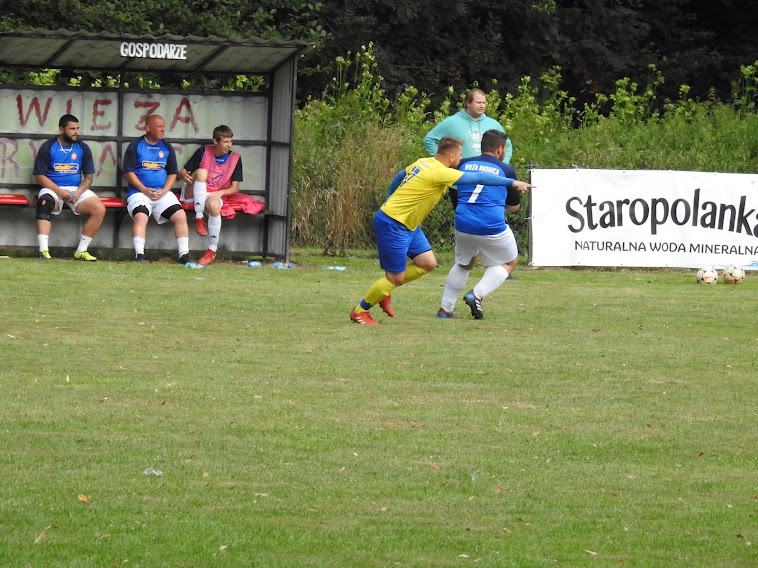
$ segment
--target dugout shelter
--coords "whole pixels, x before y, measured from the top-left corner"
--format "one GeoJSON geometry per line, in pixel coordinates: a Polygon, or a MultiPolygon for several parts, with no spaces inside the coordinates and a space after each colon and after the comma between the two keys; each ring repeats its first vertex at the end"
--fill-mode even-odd
{"type": "MultiPolygon", "coordinates": [[[[182,36],[145,36],[38,29],[0,33],[0,66],[38,71],[56,69],[73,78],[85,71],[98,71],[115,77],[113,86],[79,88],[0,84],[0,248],[36,248],[35,200],[38,190],[31,171],[40,145],[58,134],[59,117],[71,113],[80,119],[80,139],[91,147],[96,170],[92,188],[104,201],[110,211],[92,246],[131,251],[131,222],[125,214],[126,185],[120,167],[128,142],[142,135],[148,114],[160,114],[166,121],[165,141],[174,145],[180,169],[198,146],[211,144],[213,127],[223,123],[234,131],[234,150],[242,156],[244,180],[239,189],[267,203],[263,212],[254,216],[239,212],[234,219],[225,221],[220,246],[232,252],[288,259],[289,251],[294,114],[297,61],[313,44],[299,41],[182,36]],[[219,76],[256,75],[264,79],[261,91],[244,91],[138,88],[128,82],[140,72],[165,74],[219,76]]],[[[53,219],[50,247],[72,247],[77,243],[83,220],[66,209],[53,219]]],[[[175,241],[171,224],[156,225],[152,220],[148,227],[146,250],[175,251],[175,241]]],[[[206,248],[205,238],[197,236],[190,225],[190,249],[197,252],[206,248]]]]}

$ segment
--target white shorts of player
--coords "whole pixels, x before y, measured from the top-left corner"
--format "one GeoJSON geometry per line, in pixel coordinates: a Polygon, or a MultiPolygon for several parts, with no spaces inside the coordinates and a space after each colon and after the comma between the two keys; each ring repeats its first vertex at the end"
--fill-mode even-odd
{"type": "MultiPolygon", "coordinates": [[[[74,204],[67,201],[64,202],[56,193],[47,188],[42,188],[38,194],[38,199],[45,194],[51,195],[54,199],[56,203],[56,208],[51,212],[56,215],[60,214],[64,203],[71,209],[74,214],[79,215],[81,214],[76,211],[76,206],[83,201],[91,197],[96,197],[95,193],[89,189],[85,190],[80,196],[74,204]]],[[[79,188],[76,186],[60,186],[60,188],[66,191],[75,191],[79,188]]]]}
{"type": "Polygon", "coordinates": [[[132,213],[135,208],[141,205],[145,206],[159,225],[169,220],[161,215],[167,209],[173,205],[180,205],[179,201],[173,191],[169,191],[158,200],[153,200],[142,193],[135,193],[127,198],[127,210],[129,215],[133,217],[132,213]]]}
{"type": "Polygon", "coordinates": [[[484,267],[501,265],[513,261],[518,255],[518,249],[515,237],[509,226],[504,232],[494,235],[476,235],[455,231],[455,264],[466,266],[475,256],[480,255],[484,267]]]}

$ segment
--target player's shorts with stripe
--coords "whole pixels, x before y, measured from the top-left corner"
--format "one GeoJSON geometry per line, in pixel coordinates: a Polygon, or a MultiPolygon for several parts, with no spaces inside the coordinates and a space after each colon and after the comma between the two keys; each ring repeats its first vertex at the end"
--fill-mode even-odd
{"type": "Polygon", "coordinates": [[[477,235],[455,231],[455,260],[457,264],[466,266],[475,256],[480,255],[484,267],[501,265],[513,261],[518,255],[518,249],[515,237],[509,226],[504,232],[494,235],[477,235]]]}
{"type": "Polygon", "coordinates": [[[374,217],[374,225],[381,268],[387,272],[400,273],[405,271],[408,257],[412,258],[420,254],[431,250],[431,246],[421,228],[417,227],[414,231],[411,231],[401,223],[393,219],[380,209],[374,217]]]}

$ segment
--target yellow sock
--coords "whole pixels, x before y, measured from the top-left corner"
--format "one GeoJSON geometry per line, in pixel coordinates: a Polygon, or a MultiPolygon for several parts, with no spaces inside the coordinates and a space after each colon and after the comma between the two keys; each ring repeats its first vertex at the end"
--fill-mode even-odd
{"type": "Polygon", "coordinates": [[[409,264],[406,269],[404,281],[404,285],[415,280],[428,273],[429,271],[423,269],[414,264],[409,264]]]}
{"type": "Polygon", "coordinates": [[[370,288],[364,297],[364,300],[367,304],[374,305],[378,303],[383,299],[391,294],[391,292],[396,288],[385,276],[376,281],[370,288]]]}
{"type": "MultiPolygon", "coordinates": [[[[377,304],[386,297],[389,296],[396,287],[385,276],[376,281],[369,289],[364,297],[364,299],[359,305],[355,307],[355,313],[361,313],[369,310],[360,305],[364,303],[372,306],[377,304]]],[[[404,284],[417,279],[429,272],[413,264],[409,264],[406,269],[405,273],[404,284]]]]}

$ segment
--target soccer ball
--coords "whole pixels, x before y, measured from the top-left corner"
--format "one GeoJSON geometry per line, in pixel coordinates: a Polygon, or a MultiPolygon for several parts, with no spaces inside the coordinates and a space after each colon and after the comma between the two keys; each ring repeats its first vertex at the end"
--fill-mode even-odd
{"type": "Polygon", "coordinates": [[[734,265],[730,265],[725,267],[722,274],[724,282],[732,284],[736,284],[744,280],[745,276],[745,272],[743,268],[734,265]]]}
{"type": "Polygon", "coordinates": [[[705,267],[698,270],[697,275],[697,281],[702,284],[716,284],[718,281],[718,273],[715,268],[711,267],[705,267]]]}

